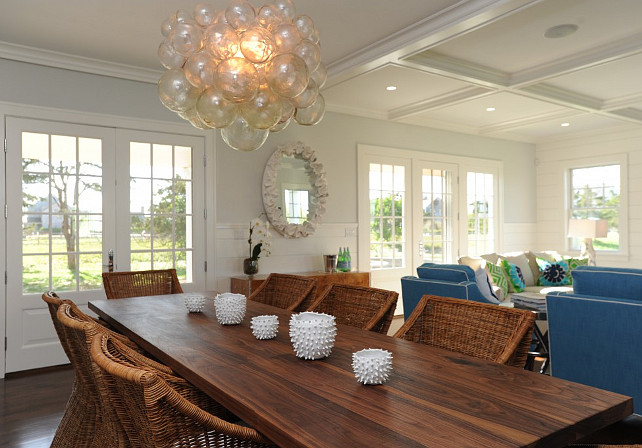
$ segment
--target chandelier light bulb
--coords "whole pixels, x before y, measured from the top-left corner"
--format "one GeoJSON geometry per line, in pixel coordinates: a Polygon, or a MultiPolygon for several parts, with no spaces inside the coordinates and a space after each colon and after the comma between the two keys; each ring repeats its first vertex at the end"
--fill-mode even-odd
{"type": "Polygon", "coordinates": [[[292,0],[275,0],[256,9],[247,0],[232,0],[226,8],[218,11],[208,3],[198,3],[191,14],[184,10],[178,10],[161,24],[162,41],[158,49],[159,60],[167,70],[158,82],[159,97],[164,106],[173,111],[199,129],[220,129],[223,140],[232,148],[241,151],[253,151],[263,145],[269,133],[284,130],[292,120],[305,127],[319,123],[325,112],[325,102],[320,92],[327,79],[327,71],[321,60],[319,33],[308,15],[297,15],[292,0]]]}

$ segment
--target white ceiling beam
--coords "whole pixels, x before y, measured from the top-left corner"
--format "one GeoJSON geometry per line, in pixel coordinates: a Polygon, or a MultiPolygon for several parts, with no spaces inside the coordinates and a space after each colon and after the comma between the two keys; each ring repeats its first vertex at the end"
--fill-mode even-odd
{"type": "Polygon", "coordinates": [[[390,63],[394,63],[413,54],[424,51],[435,45],[463,34],[470,32],[539,2],[544,0],[463,0],[455,6],[437,15],[425,18],[416,23],[362,49],[328,65],[328,80],[325,86],[330,87],[390,63]]]}
{"type": "Polygon", "coordinates": [[[642,53],[642,34],[638,34],[622,40],[610,43],[578,54],[571,58],[563,58],[519,72],[515,73],[511,76],[510,85],[517,88],[544,81],[553,78],[587,69],[626,58],[630,56],[642,53]]]}
{"type": "Polygon", "coordinates": [[[388,114],[388,119],[393,120],[399,120],[431,110],[447,106],[451,106],[460,103],[465,102],[494,93],[494,91],[479,87],[470,86],[460,90],[426,100],[421,101],[405,106],[393,109],[388,114]]]}

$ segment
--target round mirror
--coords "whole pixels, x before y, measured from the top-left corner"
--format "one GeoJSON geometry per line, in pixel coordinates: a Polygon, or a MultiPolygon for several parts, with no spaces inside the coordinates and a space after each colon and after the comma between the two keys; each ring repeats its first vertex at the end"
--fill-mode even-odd
{"type": "Polygon", "coordinates": [[[263,201],[267,216],[272,225],[279,233],[288,238],[306,237],[315,231],[325,210],[325,203],[328,195],[323,166],[316,158],[315,151],[301,142],[297,142],[292,144],[280,145],[270,158],[265,168],[263,179],[263,201]]]}

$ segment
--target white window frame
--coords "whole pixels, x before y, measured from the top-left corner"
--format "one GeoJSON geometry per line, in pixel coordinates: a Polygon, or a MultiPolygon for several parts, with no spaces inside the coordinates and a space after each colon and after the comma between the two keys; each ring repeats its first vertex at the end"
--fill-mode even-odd
{"type": "Polygon", "coordinates": [[[571,170],[575,169],[614,165],[620,165],[620,204],[618,216],[619,226],[619,241],[620,247],[618,251],[610,251],[596,250],[598,258],[603,261],[618,262],[627,261],[629,257],[628,202],[628,156],[624,153],[606,155],[565,161],[562,165],[564,172],[565,214],[566,218],[564,224],[564,246],[566,251],[570,253],[578,252],[578,250],[572,248],[570,238],[566,237],[568,234],[568,226],[571,213],[571,203],[572,199],[571,184],[571,170]]]}

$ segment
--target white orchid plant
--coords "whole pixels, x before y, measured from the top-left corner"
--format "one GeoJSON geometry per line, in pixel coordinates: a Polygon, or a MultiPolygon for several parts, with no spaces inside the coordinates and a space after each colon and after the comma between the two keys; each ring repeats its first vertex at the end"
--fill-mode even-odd
{"type": "Polygon", "coordinates": [[[271,234],[269,230],[269,222],[261,220],[261,217],[265,215],[263,212],[261,215],[250,222],[248,244],[249,242],[249,255],[252,260],[258,260],[262,252],[266,257],[270,255],[272,246],[271,239],[271,234]]]}

